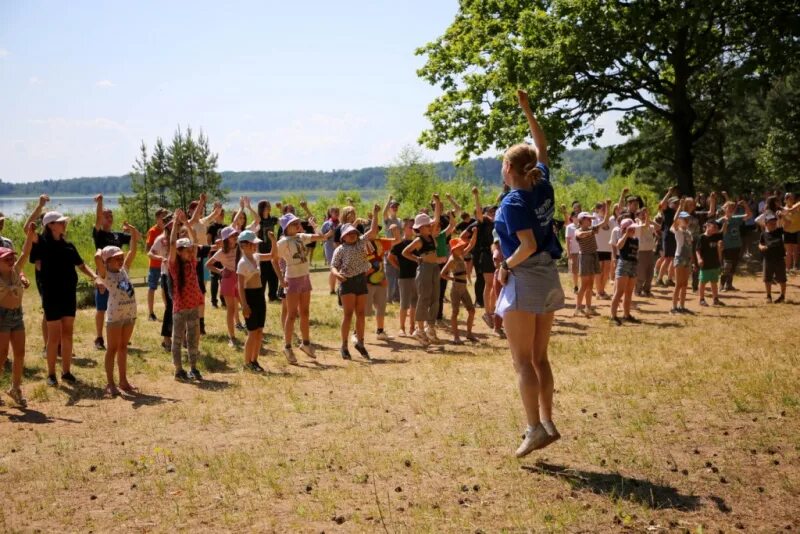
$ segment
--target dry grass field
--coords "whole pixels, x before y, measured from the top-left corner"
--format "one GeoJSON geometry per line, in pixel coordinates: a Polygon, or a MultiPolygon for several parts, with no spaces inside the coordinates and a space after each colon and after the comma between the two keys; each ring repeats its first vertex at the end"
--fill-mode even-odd
{"type": "MultiPolygon", "coordinates": [[[[570,310],[559,313],[551,346],[557,388],[555,414],[563,440],[519,462],[513,455],[525,425],[506,342],[490,336],[480,323],[481,344],[422,349],[405,337],[384,344],[367,335],[374,360],[345,362],[338,355],[339,309],[326,291],[325,274],[315,274],[312,327],[320,358],[314,363],[300,353],[300,366],[287,366],[275,334],[279,307],[269,305],[267,356],[260,358],[269,372],[264,377],[241,371],[242,354],[225,344],[223,311],[207,309],[209,335],[201,341],[203,384],[178,384],[172,378],[171,357],[160,348],[157,324],[139,320],[128,365],[140,395],[103,400],[102,354],[93,348],[93,311],[80,311],[76,325],[77,387],[47,388],[38,325],[40,310],[35,291],[27,291],[25,307],[29,335],[24,388],[30,407],[0,406],[0,484],[3,490],[0,532],[216,531],[265,532],[601,532],[636,531],[659,532],[800,531],[800,278],[793,277],[787,305],[764,305],[762,285],[754,278],[740,278],[738,293],[726,295],[727,307],[706,309],[694,316],[670,316],[664,289],[636,312],[645,325],[610,326],[607,301],[598,302],[602,318],[573,318],[570,310]]],[[[396,307],[391,307],[387,330],[396,334],[396,307]]],[[[145,294],[139,290],[140,317],[145,318],[145,294]]]]}

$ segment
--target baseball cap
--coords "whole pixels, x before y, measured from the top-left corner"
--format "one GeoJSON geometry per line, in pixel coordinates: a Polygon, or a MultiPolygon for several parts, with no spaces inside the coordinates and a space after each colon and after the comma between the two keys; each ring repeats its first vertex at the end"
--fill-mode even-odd
{"type": "Polygon", "coordinates": [[[635,223],[632,219],[624,219],[619,225],[620,230],[626,230],[635,223]]]}
{"type": "Polygon", "coordinates": [[[188,248],[192,246],[192,241],[188,238],[181,238],[176,241],[176,247],[177,249],[188,248]]]}
{"type": "Polygon", "coordinates": [[[579,221],[583,219],[588,218],[590,219],[593,218],[591,213],[587,212],[583,211],[585,212],[580,212],[578,215],[578,219],[579,221]]]}
{"type": "Polygon", "coordinates": [[[288,226],[297,221],[299,221],[298,217],[292,213],[286,213],[279,218],[279,222],[281,229],[285,231],[288,226]]]}
{"type": "Polygon", "coordinates": [[[250,230],[245,230],[238,235],[238,243],[260,243],[263,241],[258,238],[254,232],[250,230]]]}
{"type": "Polygon", "coordinates": [[[681,211],[676,218],[683,219],[691,217],[689,213],[685,211],[681,211]]]}
{"type": "Polygon", "coordinates": [[[680,198],[676,196],[675,196],[668,198],[668,204],[677,203],[680,201],[680,198]]]}
{"type": "Polygon", "coordinates": [[[69,221],[69,218],[64,216],[59,212],[53,211],[46,213],[43,218],[43,225],[45,226],[51,223],[56,222],[63,222],[65,223],[69,221]]]}
{"type": "Polygon", "coordinates": [[[113,257],[119,255],[124,255],[124,253],[119,247],[115,246],[107,246],[102,249],[101,253],[102,261],[106,262],[113,257]]]}

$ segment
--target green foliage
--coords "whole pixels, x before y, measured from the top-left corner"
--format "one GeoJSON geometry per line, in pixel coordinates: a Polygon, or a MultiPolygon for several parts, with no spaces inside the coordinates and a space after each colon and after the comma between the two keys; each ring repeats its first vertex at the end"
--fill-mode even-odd
{"type": "Polygon", "coordinates": [[[412,216],[417,213],[418,208],[429,204],[433,193],[440,192],[441,181],[435,170],[435,166],[424,158],[420,150],[412,146],[405,146],[401,152],[395,162],[387,171],[387,186],[392,195],[401,205],[400,212],[401,216],[412,216]]]}
{"type": "Polygon", "coordinates": [[[529,92],[531,104],[551,143],[551,158],[556,164],[566,140],[594,142],[603,132],[591,126],[600,115],[613,109],[625,113],[619,125],[623,135],[633,135],[639,126],[656,122],[667,127],[669,170],[685,193],[693,192],[693,150],[726,104],[729,88],[746,79],[765,80],[798,61],[800,14],[792,2],[776,2],[712,0],[697,2],[670,0],[658,2],[613,2],[594,0],[463,0],[452,24],[442,36],[416,51],[426,57],[426,64],[417,74],[444,92],[429,105],[426,115],[432,126],[421,134],[420,142],[433,149],[452,142],[459,144],[461,161],[494,148],[500,150],[527,136],[527,125],[516,104],[515,89],[522,88],[529,92]]]}
{"type": "Polygon", "coordinates": [[[221,175],[216,172],[217,155],[211,152],[207,137],[201,132],[196,140],[190,128],[184,133],[179,129],[175,132],[171,145],[165,148],[161,139],[157,139],[152,157],[148,158],[146,146],[142,140],[139,155],[135,162],[130,176],[132,195],[123,195],[120,199],[120,203],[127,220],[141,229],[147,229],[153,221],[153,214],[158,207],[165,207],[171,210],[178,208],[186,209],[191,201],[198,199],[201,193],[206,193],[210,202],[214,200],[223,200],[225,192],[221,186],[222,180],[221,175]]]}

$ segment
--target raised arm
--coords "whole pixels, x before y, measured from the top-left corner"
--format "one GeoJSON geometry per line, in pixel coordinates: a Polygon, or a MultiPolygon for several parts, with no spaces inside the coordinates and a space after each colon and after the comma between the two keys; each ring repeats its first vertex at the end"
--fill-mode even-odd
{"type": "Polygon", "coordinates": [[[15,270],[19,275],[24,267],[24,266],[27,261],[34,242],[35,242],[37,236],[36,233],[36,227],[35,223],[28,223],[24,228],[26,237],[21,251],[15,263],[15,270]]]}
{"type": "Polygon", "coordinates": [[[123,231],[131,235],[131,239],[128,252],[125,257],[124,264],[124,268],[129,271],[137,253],[138,245],[141,235],[139,231],[134,227],[126,222],[123,225],[123,231]]]}
{"type": "Polygon", "coordinates": [[[445,232],[448,236],[452,234],[455,230],[456,224],[457,226],[456,212],[454,211],[450,211],[449,214],[449,224],[445,232]]]}
{"type": "Polygon", "coordinates": [[[525,114],[533,140],[533,144],[537,154],[537,158],[538,162],[548,165],[549,161],[547,149],[547,142],[546,137],[543,131],[535,117],[531,109],[527,93],[519,89],[517,93],[519,104],[525,114]]]}
{"type": "Polygon", "coordinates": [[[626,202],[626,199],[629,192],[629,188],[625,187],[622,191],[618,202],[615,208],[615,212],[618,210],[622,210],[623,206],[625,206],[626,202]]]}
{"type": "Polygon", "coordinates": [[[103,211],[103,194],[96,194],[93,199],[96,204],[96,215],[94,228],[99,231],[102,227],[103,211]]]}
{"type": "Polygon", "coordinates": [[[378,215],[380,214],[381,209],[380,205],[376,203],[373,208],[373,215],[371,223],[370,228],[365,237],[370,241],[376,239],[378,235],[379,231],[378,215]]]}
{"type": "Polygon", "coordinates": [[[434,193],[432,196],[432,200],[434,204],[434,208],[433,227],[437,227],[440,221],[442,210],[442,204],[438,193],[434,193]]]}
{"type": "Polygon", "coordinates": [[[252,206],[250,197],[245,197],[245,205],[248,210],[252,215],[253,219],[253,224],[257,226],[259,225],[261,220],[261,216],[252,206]]]}
{"type": "Polygon", "coordinates": [[[33,211],[26,220],[24,224],[23,228],[27,229],[31,223],[36,222],[41,215],[45,205],[50,199],[48,195],[44,194],[40,196],[37,204],[33,211]]]}
{"type": "Polygon", "coordinates": [[[389,196],[383,210],[383,219],[384,221],[388,219],[390,206],[393,200],[393,196],[389,194],[389,196]]]}
{"type": "Polygon", "coordinates": [[[199,223],[203,217],[205,210],[205,206],[207,197],[205,193],[201,193],[196,207],[189,222],[190,226],[199,223]]]}
{"type": "Polygon", "coordinates": [[[461,213],[463,213],[463,209],[460,205],[450,193],[446,193],[446,197],[448,201],[453,208],[454,211],[460,216],[461,213]]]}
{"type": "Polygon", "coordinates": [[[666,193],[665,195],[659,203],[659,210],[661,211],[665,210],[668,206],[668,202],[669,200],[673,195],[675,191],[675,187],[671,187],[666,193]]]}
{"type": "Polygon", "coordinates": [[[478,187],[472,187],[472,193],[474,201],[475,209],[475,218],[478,223],[483,222],[483,214],[479,191],[478,187]]]}
{"type": "Polygon", "coordinates": [[[307,201],[303,200],[299,201],[299,205],[303,211],[307,219],[313,218],[313,214],[308,207],[307,201]]]}
{"type": "Polygon", "coordinates": [[[463,254],[465,255],[472,251],[474,248],[476,244],[477,240],[477,231],[473,231],[469,240],[468,244],[465,248],[463,254]]]}
{"type": "Polygon", "coordinates": [[[716,192],[711,192],[709,196],[708,217],[712,217],[712,218],[716,216],[717,202],[717,196],[716,192]]]}
{"type": "Polygon", "coordinates": [[[175,210],[175,218],[170,235],[170,243],[168,259],[169,263],[174,263],[176,260],[177,252],[176,247],[176,243],[178,239],[179,231],[179,227],[185,222],[185,214],[182,209],[175,210]]]}

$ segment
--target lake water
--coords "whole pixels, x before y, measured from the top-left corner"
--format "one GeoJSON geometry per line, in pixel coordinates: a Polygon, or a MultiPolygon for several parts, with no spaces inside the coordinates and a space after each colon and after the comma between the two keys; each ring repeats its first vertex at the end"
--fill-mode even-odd
{"type": "MultiPolygon", "coordinates": [[[[91,212],[95,211],[95,204],[92,197],[52,197],[46,208],[48,210],[55,210],[64,213],[76,214],[80,213],[91,212]]],[[[28,215],[39,198],[27,197],[0,197],[0,211],[4,216],[17,218],[28,215]]],[[[284,192],[256,193],[251,192],[247,193],[237,192],[228,195],[225,204],[226,211],[238,205],[239,197],[243,195],[250,196],[254,207],[258,200],[265,198],[273,202],[288,194],[298,194],[284,192]]],[[[307,191],[302,194],[309,202],[313,202],[322,197],[334,195],[338,192],[328,191],[307,191]]],[[[104,205],[112,209],[119,208],[119,196],[104,196],[104,205]]],[[[365,190],[360,192],[362,199],[375,198],[384,194],[380,191],[365,190]]]]}

